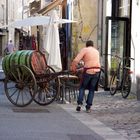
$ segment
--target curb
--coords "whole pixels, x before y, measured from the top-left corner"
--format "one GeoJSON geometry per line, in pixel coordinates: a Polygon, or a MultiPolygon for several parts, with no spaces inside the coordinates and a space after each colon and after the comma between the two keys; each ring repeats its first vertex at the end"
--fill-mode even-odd
{"type": "Polygon", "coordinates": [[[102,137],[106,140],[129,140],[127,139],[120,134],[116,132],[112,129],[106,126],[101,122],[91,116],[85,112],[81,112],[79,113],[75,111],[75,106],[71,104],[64,104],[59,106],[63,107],[62,108],[72,116],[79,120],[81,122],[93,131],[102,137]]]}

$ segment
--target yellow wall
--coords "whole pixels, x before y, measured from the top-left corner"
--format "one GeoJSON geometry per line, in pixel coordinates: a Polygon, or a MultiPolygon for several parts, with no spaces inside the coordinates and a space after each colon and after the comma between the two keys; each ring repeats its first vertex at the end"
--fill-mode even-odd
{"type": "Polygon", "coordinates": [[[85,42],[88,40],[93,40],[95,45],[97,44],[97,14],[98,0],[78,0],[73,3],[73,20],[75,20],[79,22],[76,24],[72,24],[72,43],[73,57],[77,54],[80,49],[85,46],[85,42]],[[81,35],[81,39],[80,37],[81,35]]]}

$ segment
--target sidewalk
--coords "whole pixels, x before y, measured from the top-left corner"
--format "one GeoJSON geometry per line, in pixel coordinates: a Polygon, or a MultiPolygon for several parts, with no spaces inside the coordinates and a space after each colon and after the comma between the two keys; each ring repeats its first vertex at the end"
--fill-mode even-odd
{"type": "Polygon", "coordinates": [[[99,93],[98,95],[96,94],[94,102],[93,111],[91,114],[92,116],[96,118],[103,123],[117,132],[121,134],[130,140],[139,140],[140,138],[140,101],[137,101],[136,97],[134,95],[130,94],[127,99],[123,99],[120,93],[114,96],[109,96],[111,95],[107,92],[104,93],[99,93]]]}
{"type": "MultiPolygon", "coordinates": [[[[97,121],[99,120],[95,118],[90,114],[88,114],[84,111],[79,112],[81,113],[77,112],[77,114],[74,109],[76,108],[72,105],[62,105],[61,107],[64,109],[71,115],[81,122],[89,128],[94,132],[99,135],[105,140],[127,140],[127,138],[126,138],[119,133],[107,126],[103,123],[101,121],[97,121]]],[[[85,140],[87,139],[82,139],[85,140]]]]}
{"type": "MultiPolygon", "coordinates": [[[[140,140],[140,101],[137,101],[136,97],[133,95],[128,96],[128,99],[123,99],[120,93],[114,96],[112,96],[108,93],[110,92],[104,92],[100,91],[102,92],[95,93],[94,102],[92,108],[92,112],[88,114],[90,122],[91,120],[91,124],[92,122],[96,122],[94,125],[95,129],[93,130],[101,135],[105,132],[107,133],[103,136],[103,137],[107,135],[108,133],[106,132],[108,129],[108,128],[104,130],[107,130],[102,132],[102,129],[97,128],[97,130],[96,131],[96,126],[95,124],[98,122],[107,127],[108,127],[113,130],[117,133],[122,134],[120,135],[126,138],[126,139],[133,140],[140,140]],[[97,120],[99,121],[94,121],[97,120]]],[[[76,106],[75,104],[74,106],[67,104],[69,105],[64,105],[61,107],[66,108],[67,111],[69,109],[69,111],[73,116],[73,111],[75,110],[76,106]],[[69,108],[71,108],[71,110],[70,110],[69,108]]],[[[81,113],[81,114],[85,114],[83,110],[81,113]]],[[[88,127],[90,125],[89,121],[88,123],[88,127]]],[[[113,140],[114,138],[114,137],[110,138],[113,140]]],[[[84,106],[83,109],[84,110],[85,110],[84,106]]],[[[114,135],[112,136],[115,136],[116,139],[116,136],[114,135]]],[[[77,119],[79,118],[77,117],[76,117],[77,119]]],[[[119,137],[118,140],[120,140],[119,137]]]]}

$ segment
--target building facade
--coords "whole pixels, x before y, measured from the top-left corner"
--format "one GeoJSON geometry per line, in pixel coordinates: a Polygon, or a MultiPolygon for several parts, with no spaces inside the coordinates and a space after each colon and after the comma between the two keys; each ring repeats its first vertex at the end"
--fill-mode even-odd
{"type": "MultiPolygon", "coordinates": [[[[1,0],[0,3],[0,26],[4,26],[7,22],[8,21],[7,16],[8,12],[7,14],[7,10],[6,1],[5,0],[1,0]]],[[[3,28],[5,29],[0,29],[0,57],[2,57],[3,53],[4,47],[6,44],[7,40],[7,36],[8,32],[7,28],[3,28]]]]}
{"type": "Polygon", "coordinates": [[[107,54],[117,55],[121,57],[130,57],[135,59],[131,61],[131,69],[133,73],[131,74],[132,82],[132,86],[131,90],[132,94],[137,92],[137,87],[139,87],[139,83],[137,82],[137,78],[138,78],[140,74],[139,69],[140,69],[139,62],[139,53],[140,33],[140,21],[138,21],[139,17],[140,4],[139,0],[134,1],[130,0],[117,0],[119,1],[113,0],[99,0],[98,3],[98,26],[99,24],[98,31],[98,46],[100,46],[101,58],[103,66],[104,65],[106,73],[105,76],[105,80],[106,88],[110,87],[109,86],[111,74],[112,64],[110,58],[111,57],[107,54]]]}
{"type": "Polygon", "coordinates": [[[134,65],[133,63],[132,67],[133,65],[132,70],[134,70],[133,86],[133,87],[132,91],[137,93],[138,95],[139,93],[139,88],[140,82],[139,84],[138,80],[140,77],[140,66],[139,62],[140,58],[140,53],[139,55],[140,49],[139,45],[140,43],[140,20],[138,20],[140,17],[139,13],[140,9],[140,0],[136,0],[136,1],[133,0],[132,3],[132,12],[131,16],[132,14],[131,21],[131,56],[135,58],[134,65]]]}
{"type": "Polygon", "coordinates": [[[6,44],[10,41],[8,40],[12,40],[17,50],[19,49],[20,38],[21,34],[25,33],[29,30],[28,29],[20,28],[18,29],[10,27],[6,27],[7,24],[8,25],[16,20],[22,19],[27,17],[28,15],[29,17],[29,2],[31,2],[31,0],[17,0],[19,1],[13,0],[1,0],[0,3],[0,26],[5,26],[5,27],[1,28],[0,31],[0,56],[2,57],[4,54],[4,50],[6,46],[6,44]]]}

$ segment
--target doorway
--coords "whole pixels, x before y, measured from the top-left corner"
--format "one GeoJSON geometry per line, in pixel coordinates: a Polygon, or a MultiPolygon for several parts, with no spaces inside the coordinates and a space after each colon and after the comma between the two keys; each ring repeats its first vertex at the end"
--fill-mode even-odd
{"type": "Polygon", "coordinates": [[[111,55],[116,55],[122,58],[122,57],[129,56],[130,54],[130,48],[129,31],[128,25],[129,23],[129,19],[124,17],[106,17],[106,38],[105,55],[105,89],[108,89],[109,87],[110,79],[112,71],[116,68],[118,63],[119,59],[115,59],[114,57],[111,57],[111,55]]]}

